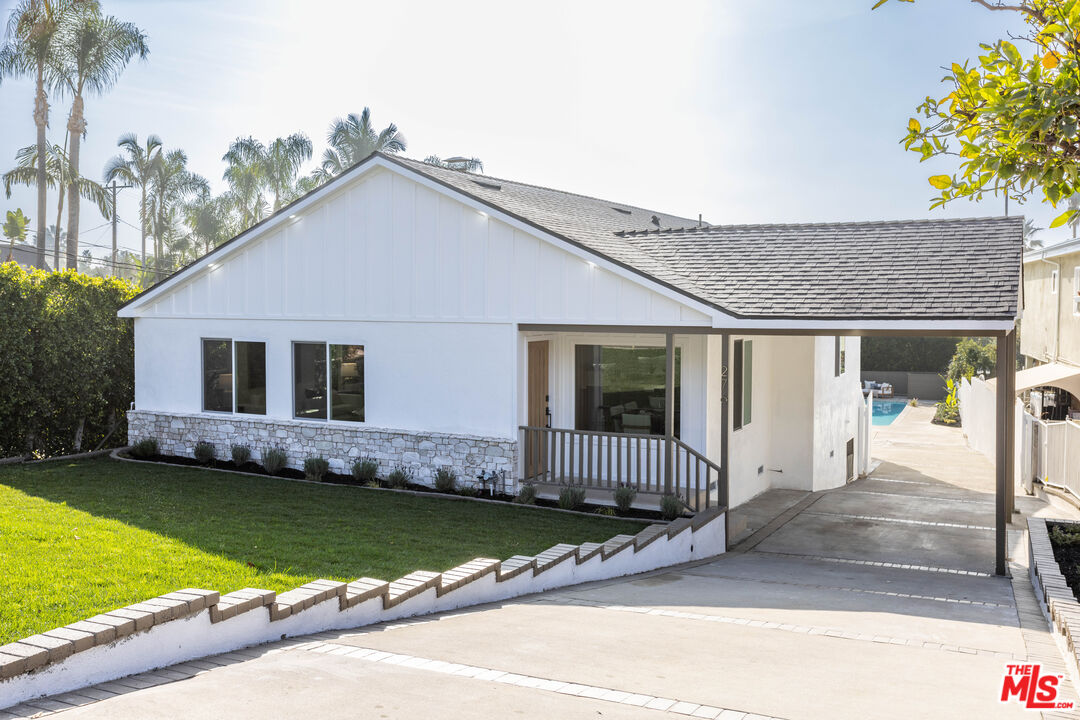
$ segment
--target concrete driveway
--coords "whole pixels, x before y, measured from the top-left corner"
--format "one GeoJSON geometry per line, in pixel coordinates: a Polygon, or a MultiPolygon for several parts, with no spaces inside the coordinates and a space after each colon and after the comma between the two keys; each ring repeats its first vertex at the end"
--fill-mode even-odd
{"type": "MultiPolygon", "coordinates": [[[[907,412],[896,425],[878,432],[876,453],[883,461],[871,477],[836,491],[812,495],[782,491],[763,496],[737,511],[734,524],[744,528],[734,551],[717,560],[636,577],[555,591],[511,602],[386,626],[302,638],[199,661],[19,708],[20,712],[63,709],[70,718],[344,717],[357,718],[652,718],[686,716],[712,718],[985,718],[1038,716],[998,700],[1005,663],[1033,659],[1065,672],[1027,580],[1020,525],[1009,535],[1014,547],[1013,579],[994,577],[992,469],[988,461],[965,448],[958,431],[930,426],[927,412],[907,412]]],[[[1026,496],[1018,501],[1024,513],[1078,516],[1075,512],[1026,496]]]]}

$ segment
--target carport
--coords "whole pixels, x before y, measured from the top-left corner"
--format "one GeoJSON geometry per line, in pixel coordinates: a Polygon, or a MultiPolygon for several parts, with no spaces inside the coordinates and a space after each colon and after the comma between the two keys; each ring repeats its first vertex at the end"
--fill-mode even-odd
{"type": "Polygon", "coordinates": [[[1015,327],[1020,305],[1023,217],[932,221],[755,226],[707,226],[694,229],[615,233],[680,276],[681,288],[693,287],[697,298],[719,310],[712,327],[679,325],[637,326],[535,323],[518,325],[519,332],[657,334],[666,337],[668,350],[667,397],[670,408],[673,385],[672,349],[674,335],[703,334],[721,336],[723,375],[720,400],[723,406],[719,466],[719,508],[729,507],[728,446],[732,431],[728,386],[732,344],[737,338],[759,336],[933,336],[994,338],[996,347],[996,405],[996,475],[995,574],[1007,575],[1007,525],[1014,511],[1014,414],[1016,351],[1015,327]]]}

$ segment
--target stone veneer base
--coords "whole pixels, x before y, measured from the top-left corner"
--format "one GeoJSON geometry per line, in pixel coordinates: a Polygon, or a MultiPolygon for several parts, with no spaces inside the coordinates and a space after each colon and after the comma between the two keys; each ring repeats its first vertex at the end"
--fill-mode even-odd
{"type": "Polygon", "coordinates": [[[517,464],[518,444],[516,440],[458,434],[396,430],[339,422],[292,421],[234,414],[188,414],[132,409],[127,413],[129,443],[150,437],[156,439],[162,454],[192,457],[196,443],[203,441],[214,444],[219,458],[228,460],[232,444],[249,445],[253,460],[259,461],[267,448],[282,447],[288,455],[288,467],[300,470],[306,458],[319,457],[327,459],[333,472],[348,473],[356,460],[369,456],[378,462],[381,476],[398,467],[405,467],[413,473],[415,482],[432,485],[436,469],[451,467],[463,482],[468,482],[482,472],[487,475],[493,472],[500,476],[500,482],[512,482],[517,464]]]}

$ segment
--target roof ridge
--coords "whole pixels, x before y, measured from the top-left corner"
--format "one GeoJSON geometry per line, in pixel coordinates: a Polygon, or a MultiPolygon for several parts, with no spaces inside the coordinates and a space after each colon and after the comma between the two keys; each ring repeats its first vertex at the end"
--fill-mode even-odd
{"type": "Polygon", "coordinates": [[[692,220],[692,218],[684,218],[680,215],[674,213],[642,207],[626,203],[540,185],[483,174],[454,169],[428,163],[426,161],[399,155],[388,155],[378,150],[377,154],[426,166],[450,172],[460,173],[470,179],[479,178],[500,183],[506,183],[575,197],[607,204],[611,206],[620,206],[624,208],[646,212],[651,214],[660,213],[671,217],[692,220]]]}
{"type": "Polygon", "coordinates": [[[836,228],[848,226],[867,226],[952,223],[1003,221],[1013,222],[1026,220],[1022,214],[1012,216],[976,216],[961,218],[920,218],[908,219],[822,222],[784,223],[709,224],[689,226],[638,230],[625,230],[615,231],[615,235],[622,237],[632,237],[653,234],[700,232],[712,230],[764,228],[806,228],[823,227],[836,228]]]}

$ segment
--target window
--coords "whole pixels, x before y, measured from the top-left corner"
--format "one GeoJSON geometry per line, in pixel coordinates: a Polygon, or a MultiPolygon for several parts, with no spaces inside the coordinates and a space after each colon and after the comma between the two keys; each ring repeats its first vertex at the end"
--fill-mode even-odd
{"type": "Polygon", "coordinates": [[[217,412],[233,412],[233,404],[232,341],[224,339],[203,339],[202,361],[203,365],[203,410],[217,412]]]}
{"type": "Polygon", "coordinates": [[[203,407],[204,411],[255,414],[266,414],[265,354],[265,342],[235,342],[225,339],[203,339],[203,407]]]}
{"type": "Polygon", "coordinates": [[[840,377],[846,370],[846,336],[837,336],[835,339],[835,376],[840,377]]]}
{"type": "MultiPolygon", "coordinates": [[[[666,429],[666,349],[662,347],[639,347],[588,345],[576,345],[575,350],[575,387],[576,429],[623,433],[664,434],[666,429]]],[[[676,347],[674,361],[674,434],[680,435],[680,401],[681,349],[676,347]]]]}
{"type": "Polygon", "coordinates": [[[746,340],[736,340],[734,343],[732,383],[733,391],[733,428],[737,430],[751,423],[752,411],[752,341],[746,340]]]}
{"type": "Polygon", "coordinates": [[[358,422],[364,422],[364,347],[359,345],[329,345],[325,343],[308,343],[296,342],[294,346],[294,414],[296,418],[325,419],[358,422]]]}
{"type": "Polygon", "coordinates": [[[236,412],[248,414],[266,414],[266,344],[262,342],[252,342],[236,341],[235,346],[235,357],[236,379],[235,384],[236,412]]]}

